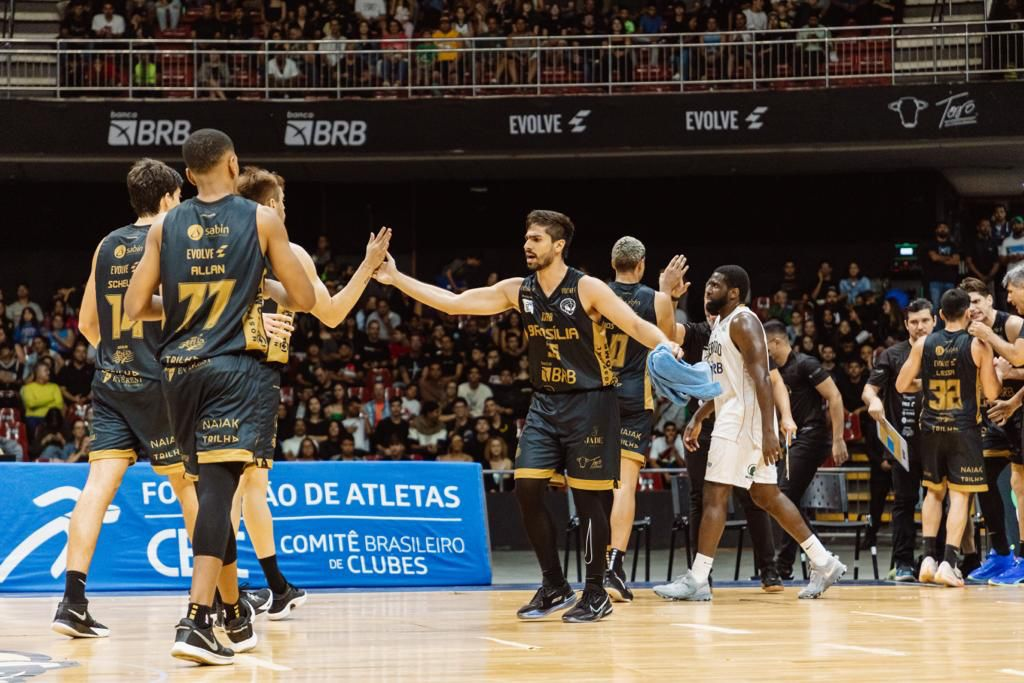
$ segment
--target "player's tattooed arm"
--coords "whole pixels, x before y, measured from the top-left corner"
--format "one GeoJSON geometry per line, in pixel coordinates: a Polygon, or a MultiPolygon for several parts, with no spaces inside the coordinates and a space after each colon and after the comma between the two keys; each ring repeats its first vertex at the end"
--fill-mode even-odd
{"type": "Polygon", "coordinates": [[[896,390],[902,394],[915,393],[920,385],[919,376],[921,368],[925,338],[923,337],[913,344],[910,354],[898,374],[895,385],[896,390]]]}
{"type": "Polygon", "coordinates": [[[781,449],[775,425],[775,409],[773,393],[769,376],[768,358],[763,329],[760,322],[753,315],[738,315],[730,325],[729,334],[741,354],[747,372],[753,381],[762,421],[762,451],[765,464],[770,465],[778,461],[781,456],[781,449]]]}
{"type": "Polygon", "coordinates": [[[124,298],[124,306],[126,314],[131,320],[142,321],[160,321],[163,315],[162,303],[158,293],[160,282],[160,257],[162,237],[162,217],[153,223],[148,232],[144,252],[132,276],[124,298]]]}
{"type": "Polygon", "coordinates": [[[497,314],[514,308],[518,310],[518,293],[522,283],[522,278],[509,278],[487,287],[470,289],[458,294],[417,280],[399,271],[390,253],[373,276],[382,284],[393,286],[412,298],[426,305],[451,315],[472,315],[481,316],[497,314]]]}
{"type": "Polygon", "coordinates": [[[79,330],[93,347],[97,347],[101,338],[101,334],[96,303],[95,278],[96,262],[102,241],[95,250],[89,277],[85,290],[79,312],[79,330]]]}

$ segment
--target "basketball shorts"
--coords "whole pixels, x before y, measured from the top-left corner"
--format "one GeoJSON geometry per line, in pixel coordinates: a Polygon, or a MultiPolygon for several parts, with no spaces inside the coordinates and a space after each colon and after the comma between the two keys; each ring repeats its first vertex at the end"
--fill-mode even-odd
{"type": "Polygon", "coordinates": [[[620,467],[620,421],[617,397],[613,389],[563,394],[534,393],[519,442],[515,462],[515,477],[529,479],[560,479],[562,474],[570,487],[586,490],[610,490],[618,484],[620,467]]]}
{"type": "Polygon", "coordinates": [[[200,464],[224,462],[254,463],[261,433],[259,363],[254,357],[246,355],[223,355],[203,360],[187,366],[169,366],[164,369],[163,388],[175,437],[181,452],[188,478],[198,478],[200,464]]]}
{"type": "Polygon", "coordinates": [[[946,482],[951,490],[973,493],[987,491],[986,476],[982,446],[981,428],[977,427],[953,432],[922,432],[920,436],[920,452],[922,468],[923,484],[929,488],[938,488],[946,482]]]}
{"type": "Polygon", "coordinates": [[[755,442],[747,430],[742,430],[736,440],[712,434],[708,457],[705,481],[709,481],[749,489],[752,484],[778,484],[776,465],[766,465],[763,461],[763,454],[761,446],[755,442]]]}
{"type": "Polygon", "coordinates": [[[166,475],[182,471],[183,465],[171,425],[160,381],[128,375],[97,370],[92,384],[93,402],[93,431],[95,435],[90,448],[89,461],[125,458],[134,463],[138,457],[147,456],[155,472],[166,475]]]}
{"type": "Polygon", "coordinates": [[[620,402],[620,441],[621,457],[637,462],[642,466],[647,463],[647,455],[650,451],[654,421],[653,416],[653,411],[645,410],[628,412],[621,409],[620,402]]]}
{"type": "Polygon", "coordinates": [[[256,447],[255,453],[256,465],[268,469],[272,468],[277,436],[277,412],[281,399],[281,392],[280,388],[281,374],[277,366],[259,362],[257,372],[259,389],[258,402],[258,417],[260,421],[259,441],[256,447]]]}
{"type": "Polygon", "coordinates": [[[1022,410],[1017,410],[1004,426],[999,426],[987,421],[981,427],[983,457],[1006,457],[1016,464],[1024,464],[1021,451],[1022,431],[1022,410]]]}

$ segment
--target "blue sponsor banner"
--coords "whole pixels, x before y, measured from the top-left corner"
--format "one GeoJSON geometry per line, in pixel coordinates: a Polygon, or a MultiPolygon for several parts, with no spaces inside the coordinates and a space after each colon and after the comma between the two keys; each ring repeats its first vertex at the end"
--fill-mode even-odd
{"type": "MultiPolygon", "coordinates": [[[[400,462],[326,463],[280,463],[271,471],[268,500],[274,520],[278,564],[291,582],[301,587],[376,587],[486,585],[492,581],[481,468],[477,464],[400,462]]],[[[188,589],[192,573],[191,548],[180,511],[169,483],[144,463],[131,467],[106,514],[89,575],[89,590],[188,589]]],[[[70,515],[87,477],[87,466],[60,464],[3,464],[4,488],[0,503],[0,592],[62,591],[70,515]]],[[[243,524],[239,542],[239,579],[260,587],[266,584],[243,524]]]]}

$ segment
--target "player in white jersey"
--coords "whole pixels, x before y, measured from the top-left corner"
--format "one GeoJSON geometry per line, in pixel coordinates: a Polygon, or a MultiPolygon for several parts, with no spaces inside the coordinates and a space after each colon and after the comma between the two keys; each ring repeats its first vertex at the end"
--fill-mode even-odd
{"type": "MultiPolygon", "coordinates": [[[[798,509],[778,488],[776,464],[781,454],[775,408],[770,380],[766,337],[759,318],[743,304],[749,293],[749,276],[740,266],[729,265],[716,268],[705,287],[705,307],[709,314],[719,316],[705,351],[705,359],[723,390],[715,400],[702,406],[694,420],[697,425],[713,408],[716,418],[709,454],[703,494],[703,514],[698,543],[698,552],[691,569],[668,584],[655,587],[654,592],[662,597],[679,600],[706,601],[712,598],[709,578],[714,557],[724,529],[732,487],[748,488],[754,502],[769,513],[804,549],[812,563],[810,583],[799,594],[799,598],[818,598],[845,573],[846,567],[826,549],[805,523],[798,509]]],[[[699,435],[699,427],[688,435],[694,441],[699,435]]]]}

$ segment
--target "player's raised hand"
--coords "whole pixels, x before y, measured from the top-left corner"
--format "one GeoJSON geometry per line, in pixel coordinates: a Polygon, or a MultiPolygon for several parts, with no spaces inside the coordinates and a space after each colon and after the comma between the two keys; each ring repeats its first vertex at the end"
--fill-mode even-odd
{"type": "Polygon", "coordinates": [[[674,299],[679,299],[687,292],[690,286],[690,282],[685,281],[685,277],[688,270],[688,266],[686,257],[680,254],[673,257],[668,264],[659,277],[659,290],[670,295],[674,299]]]}
{"type": "Polygon", "coordinates": [[[372,266],[377,267],[384,261],[388,254],[388,250],[392,233],[391,229],[385,226],[379,232],[375,234],[371,232],[369,238],[366,248],[366,261],[372,266]]]}
{"type": "Polygon", "coordinates": [[[277,339],[285,340],[289,339],[294,328],[290,316],[277,313],[265,313],[262,315],[265,329],[268,336],[277,339]]]}
{"type": "Polygon", "coordinates": [[[395,277],[398,272],[395,262],[394,257],[387,253],[383,261],[374,273],[374,277],[380,284],[387,285],[393,285],[395,281],[395,277]]]}

